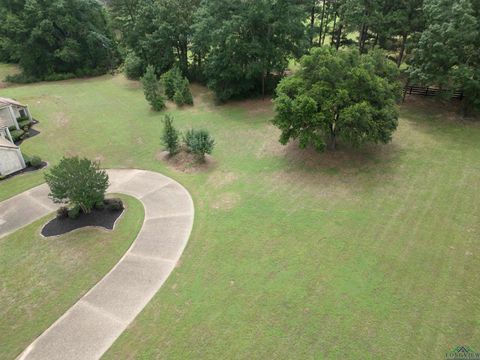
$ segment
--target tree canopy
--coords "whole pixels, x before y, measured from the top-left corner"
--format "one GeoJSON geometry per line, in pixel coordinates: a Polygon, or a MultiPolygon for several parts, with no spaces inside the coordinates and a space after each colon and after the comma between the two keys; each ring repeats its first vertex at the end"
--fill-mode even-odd
{"type": "Polygon", "coordinates": [[[26,75],[38,79],[44,79],[55,74],[70,74],[81,76],[104,73],[115,65],[115,44],[108,28],[106,14],[101,4],[95,0],[38,0],[34,1],[18,0],[0,0],[0,58],[9,61],[18,62],[26,75]]]}
{"type": "Polygon", "coordinates": [[[205,0],[197,14],[195,26],[194,42],[205,60],[204,73],[207,79],[209,87],[213,89],[220,100],[225,100],[237,96],[244,96],[253,92],[264,93],[266,85],[265,81],[273,74],[282,74],[288,65],[288,59],[303,52],[307,39],[303,22],[305,15],[303,6],[299,3],[289,0],[249,0],[232,2],[220,0],[205,0]]]}
{"type": "Polygon", "coordinates": [[[465,111],[467,112],[473,108],[480,109],[480,5],[479,1],[465,0],[453,1],[443,0],[425,0],[424,8],[426,27],[421,36],[415,51],[410,74],[413,79],[423,83],[436,85],[450,89],[461,88],[465,93],[465,111]]]}
{"type": "Polygon", "coordinates": [[[359,145],[367,142],[380,143],[388,143],[397,126],[398,113],[396,103],[400,93],[400,85],[397,80],[398,70],[393,62],[386,59],[381,51],[373,51],[368,54],[361,55],[358,50],[336,50],[329,46],[315,49],[301,59],[301,68],[296,74],[281,81],[277,89],[277,97],[274,101],[277,114],[273,122],[282,131],[280,141],[283,145],[294,139],[298,139],[300,147],[304,148],[310,145],[321,151],[328,146],[334,150],[338,139],[353,145],[359,145]]]}
{"type": "Polygon", "coordinates": [[[50,189],[50,196],[55,203],[66,203],[72,206],[81,208],[84,213],[89,213],[96,203],[103,201],[109,182],[107,173],[103,170],[99,170],[99,164],[84,158],[73,157],[71,158],[62,158],[59,164],[55,165],[45,175],[45,179],[50,189]]]}

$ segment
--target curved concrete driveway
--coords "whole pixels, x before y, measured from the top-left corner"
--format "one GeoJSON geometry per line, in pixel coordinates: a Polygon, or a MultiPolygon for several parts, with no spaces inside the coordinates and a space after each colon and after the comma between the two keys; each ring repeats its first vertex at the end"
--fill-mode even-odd
{"type": "MultiPolygon", "coordinates": [[[[19,359],[63,360],[88,359],[99,359],[150,300],[162,285],[174,268],[186,245],[193,225],[194,211],[193,203],[189,194],[182,186],[171,179],[157,173],[139,170],[108,170],[111,184],[109,192],[124,193],[135,197],[143,203],[145,210],[145,221],[136,239],[128,251],[109,273],[39,337],[20,355],[19,359]]],[[[57,207],[47,198],[48,188],[42,185],[0,203],[0,237],[5,235],[53,211],[57,207]]]]}

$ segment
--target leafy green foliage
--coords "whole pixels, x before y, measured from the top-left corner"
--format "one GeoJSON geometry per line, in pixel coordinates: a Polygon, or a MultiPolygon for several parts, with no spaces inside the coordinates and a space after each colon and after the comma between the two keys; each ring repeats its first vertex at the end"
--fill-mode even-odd
{"type": "Polygon", "coordinates": [[[162,75],[161,79],[164,87],[164,91],[166,96],[169,100],[173,100],[176,90],[178,81],[182,78],[181,72],[180,71],[177,67],[173,67],[162,75]]]}
{"type": "Polygon", "coordinates": [[[56,203],[66,203],[74,208],[78,207],[85,213],[89,213],[94,206],[99,201],[103,201],[109,182],[107,173],[103,170],[99,170],[99,164],[85,158],[81,159],[77,157],[68,158],[64,156],[59,163],[51,168],[51,170],[45,173],[45,179],[50,189],[49,197],[56,203]]]}
{"type": "Polygon", "coordinates": [[[142,60],[132,51],[130,51],[125,58],[124,63],[124,70],[125,74],[128,79],[137,80],[144,74],[144,68],[142,60]]]}
{"type": "Polygon", "coordinates": [[[23,129],[17,129],[10,131],[11,136],[13,141],[16,142],[24,138],[26,133],[23,129]]]}
{"type": "Polygon", "coordinates": [[[187,78],[182,76],[182,74],[178,67],[174,67],[162,75],[161,79],[164,87],[164,91],[166,96],[169,100],[173,100],[179,107],[186,104],[193,105],[193,99],[192,95],[190,91],[189,82],[187,78]]]}
{"type": "Polygon", "coordinates": [[[120,211],[124,209],[123,201],[119,198],[113,198],[109,199],[105,199],[104,204],[105,204],[105,208],[109,211],[120,211]]]}
{"type": "Polygon", "coordinates": [[[155,70],[153,66],[149,65],[146,70],[145,75],[140,79],[143,85],[145,97],[151,106],[154,111],[162,111],[165,107],[165,103],[160,89],[159,82],[156,77],[155,70]]]}
{"type": "Polygon", "coordinates": [[[190,90],[189,82],[187,78],[181,78],[179,79],[178,79],[176,84],[174,97],[173,99],[178,106],[187,105],[193,105],[193,98],[191,93],[190,90]]]}
{"type": "Polygon", "coordinates": [[[205,154],[210,154],[213,150],[215,142],[213,138],[209,134],[208,130],[203,129],[199,130],[189,129],[184,135],[184,142],[186,146],[188,151],[196,155],[199,159],[203,161],[205,157],[205,154]]]}
{"type": "Polygon", "coordinates": [[[162,135],[162,142],[165,147],[168,151],[171,156],[178,152],[179,144],[179,133],[175,128],[173,124],[173,118],[168,114],[164,116],[163,124],[164,122],[164,127],[162,135]]]}
{"type": "Polygon", "coordinates": [[[30,165],[31,166],[35,168],[40,168],[42,166],[43,162],[40,157],[35,155],[35,156],[30,157],[29,161],[28,161],[30,165]]]}
{"type": "Polygon", "coordinates": [[[265,83],[274,73],[282,74],[288,65],[288,59],[293,56],[300,55],[306,44],[307,39],[303,22],[305,18],[304,7],[299,3],[289,0],[250,0],[233,2],[221,0],[208,0],[203,2],[197,14],[194,26],[195,32],[193,40],[195,51],[201,54],[204,59],[203,66],[203,71],[208,81],[208,85],[215,93],[218,99],[222,101],[239,96],[247,96],[253,93],[265,93],[265,83]]]}
{"type": "Polygon", "coordinates": [[[68,210],[68,218],[73,219],[77,219],[80,215],[80,210],[81,210],[79,206],[73,206],[72,208],[68,210]]]}
{"type": "Polygon", "coordinates": [[[69,76],[80,76],[95,75],[104,73],[116,65],[116,45],[108,28],[105,11],[100,3],[94,0],[40,0],[34,1],[20,0],[16,1],[0,0],[0,57],[13,62],[18,62],[26,76],[20,80],[30,79],[41,80],[55,79],[54,74],[69,74],[69,76]]]}
{"type": "Polygon", "coordinates": [[[141,58],[144,63],[153,65],[158,73],[162,73],[171,68],[174,64],[178,64],[183,74],[188,74],[188,55],[191,45],[193,16],[201,0],[186,1],[182,0],[143,1],[135,0],[110,0],[110,7],[114,26],[122,33],[122,41],[126,47],[135,51],[141,58]]]}
{"type": "Polygon", "coordinates": [[[426,21],[426,27],[415,50],[413,62],[410,74],[413,79],[430,85],[432,84],[452,89],[457,88],[463,88],[466,97],[464,110],[468,113],[472,109],[480,109],[480,56],[478,50],[480,46],[480,3],[469,0],[450,1],[446,0],[425,0],[424,10],[426,21]]]}
{"type": "Polygon", "coordinates": [[[281,81],[277,89],[277,97],[274,101],[277,114],[273,122],[282,130],[280,141],[284,145],[292,139],[298,139],[301,148],[311,145],[320,151],[324,150],[327,144],[334,150],[338,138],[352,145],[358,145],[368,142],[388,142],[397,126],[398,113],[395,101],[400,95],[400,85],[397,80],[398,72],[393,62],[385,59],[384,54],[378,51],[373,51],[367,55],[361,55],[356,50],[340,51],[327,47],[313,49],[311,55],[304,56],[301,60],[301,70],[294,75],[281,81]]]}
{"type": "Polygon", "coordinates": [[[57,218],[63,219],[68,217],[68,207],[64,206],[62,206],[58,208],[56,212],[57,216],[57,218]]]}

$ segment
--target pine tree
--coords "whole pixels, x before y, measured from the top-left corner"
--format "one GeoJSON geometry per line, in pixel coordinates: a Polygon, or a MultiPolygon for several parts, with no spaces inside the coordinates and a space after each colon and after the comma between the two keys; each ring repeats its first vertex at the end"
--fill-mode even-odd
{"type": "Polygon", "coordinates": [[[141,80],[144,88],[145,99],[149,102],[151,106],[154,111],[162,111],[165,107],[165,102],[160,90],[159,83],[156,76],[154,68],[151,64],[147,68],[145,73],[141,80]]]}
{"type": "Polygon", "coordinates": [[[187,104],[188,105],[193,105],[193,99],[192,95],[190,91],[189,82],[187,78],[180,78],[177,82],[175,88],[174,100],[177,105],[180,106],[187,104]]]}
{"type": "Polygon", "coordinates": [[[173,125],[173,118],[167,114],[164,118],[163,122],[164,126],[162,137],[162,142],[165,147],[168,151],[170,155],[174,155],[178,152],[179,144],[179,133],[173,125]]]}

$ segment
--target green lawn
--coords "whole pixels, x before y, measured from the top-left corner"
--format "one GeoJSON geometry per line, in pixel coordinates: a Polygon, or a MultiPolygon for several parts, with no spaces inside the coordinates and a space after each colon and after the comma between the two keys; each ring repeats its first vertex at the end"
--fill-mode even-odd
{"type": "Polygon", "coordinates": [[[59,237],[45,238],[40,235],[40,229],[54,214],[43,218],[0,240],[0,359],[13,359],[56,320],[113,267],[131,245],[143,223],[143,206],[137,199],[122,195],[128,210],[119,219],[114,232],[91,228],[79,230],[59,237]]]}
{"type": "MultiPolygon", "coordinates": [[[[183,183],[195,199],[196,215],[193,233],[178,267],[149,305],[106,354],[105,359],[160,359],[281,358],[287,359],[322,358],[412,358],[443,358],[446,351],[459,344],[480,348],[480,244],[480,190],[480,125],[458,120],[432,103],[418,104],[411,102],[402,108],[400,125],[391,145],[371,146],[355,151],[346,149],[321,155],[278,144],[279,133],[269,122],[273,114],[270,101],[252,100],[215,107],[211,94],[201,86],[194,86],[195,107],[178,110],[173,104],[168,109],[180,129],[207,127],[216,139],[213,165],[201,172],[185,173],[172,169],[159,160],[162,115],[150,112],[138,83],[115,77],[105,76],[93,79],[31,85],[0,90],[0,95],[14,97],[29,104],[42,134],[25,142],[21,149],[29,155],[37,154],[55,164],[63,154],[79,154],[100,160],[105,167],[137,167],[161,172],[183,183]]],[[[0,198],[4,199],[42,181],[41,173],[25,175],[0,184],[0,198]]]]}

